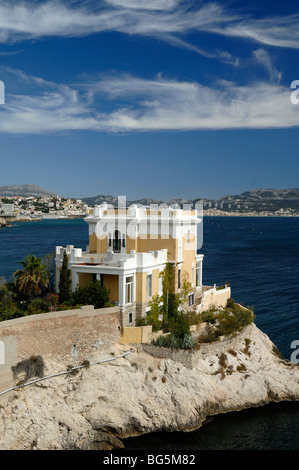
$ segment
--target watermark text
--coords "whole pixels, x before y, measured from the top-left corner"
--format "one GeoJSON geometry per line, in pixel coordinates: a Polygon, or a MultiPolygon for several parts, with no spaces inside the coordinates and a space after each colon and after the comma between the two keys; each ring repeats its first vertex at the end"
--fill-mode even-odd
{"type": "Polygon", "coordinates": [[[295,364],[299,364],[299,340],[293,340],[291,344],[291,349],[294,349],[294,351],[292,352],[290,360],[295,364]]]}
{"type": "Polygon", "coordinates": [[[293,80],[291,84],[291,88],[296,90],[293,92],[292,93],[290,99],[292,104],[296,105],[299,104],[299,97],[297,97],[299,94],[299,80],[293,80]]]}
{"type": "Polygon", "coordinates": [[[0,80],[0,105],[3,104],[5,104],[5,86],[3,82],[3,81],[0,80]]]}

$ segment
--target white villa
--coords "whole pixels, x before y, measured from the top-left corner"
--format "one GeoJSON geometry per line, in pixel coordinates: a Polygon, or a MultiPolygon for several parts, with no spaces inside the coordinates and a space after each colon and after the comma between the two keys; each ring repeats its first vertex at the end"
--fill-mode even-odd
{"type": "Polygon", "coordinates": [[[56,246],[56,289],[58,293],[59,276],[64,251],[67,250],[72,277],[72,290],[75,291],[77,285],[82,286],[91,281],[97,279],[110,291],[110,301],[121,308],[123,326],[134,326],[136,318],[144,316],[149,308],[148,303],[154,294],[162,295],[162,279],[160,274],[164,269],[168,261],[174,264],[176,271],[176,292],[180,291],[183,279],[187,280],[192,286],[188,301],[190,307],[194,305],[195,301],[202,293],[202,272],[203,254],[197,254],[198,225],[203,222],[197,210],[174,209],[169,207],[155,209],[147,207],[139,207],[135,205],[122,209],[115,209],[105,204],[93,208],[93,213],[87,216],[85,220],[89,227],[89,244],[84,251],[71,245],[66,247],[56,246]]]}

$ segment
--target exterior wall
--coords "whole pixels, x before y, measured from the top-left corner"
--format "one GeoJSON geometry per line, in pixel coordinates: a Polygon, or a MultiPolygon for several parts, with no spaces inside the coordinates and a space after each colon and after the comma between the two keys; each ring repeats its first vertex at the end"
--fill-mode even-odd
{"type": "Polygon", "coordinates": [[[61,370],[65,370],[69,364],[74,366],[79,364],[95,351],[105,349],[119,340],[121,331],[120,307],[95,309],[90,305],[76,310],[39,314],[6,321],[0,323],[0,340],[5,346],[5,359],[4,364],[0,364],[0,391],[13,387],[14,383],[11,367],[23,360],[40,355],[46,364],[47,359],[57,363],[61,364],[61,370]]]}
{"type": "Polygon", "coordinates": [[[83,287],[85,286],[92,281],[92,275],[89,273],[79,273],[79,287],[83,287]]]}
{"type": "Polygon", "coordinates": [[[214,287],[204,292],[202,298],[201,304],[197,306],[196,310],[197,314],[210,309],[213,307],[225,307],[229,298],[231,297],[231,291],[230,287],[228,287],[221,289],[217,290],[215,285],[214,287]]]}
{"type": "Polygon", "coordinates": [[[136,303],[135,316],[136,320],[138,318],[144,317],[146,314],[146,309],[148,305],[148,303],[146,302],[144,303],[136,303]]]}
{"type": "Polygon", "coordinates": [[[168,250],[168,254],[169,260],[177,260],[177,250],[178,240],[170,237],[164,238],[161,235],[157,235],[157,238],[151,238],[151,234],[143,237],[138,237],[136,241],[137,252],[146,252],[159,250],[166,249],[168,250]]]}
{"type": "Polygon", "coordinates": [[[90,235],[89,236],[89,252],[96,252],[97,248],[97,238],[95,233],[94,233],[90,235]]]}
{"type": "Polygon", "coordinates": [[[89,252],[92,253],[102,254],[107,253],[107,237],[101,238],[97,237],[95,232],[94,234],[89,235],[89,252]]]}
{"type": "Polygon", "coordinates": [[[109,291],[110,289],[110,298],[111,302],[118,302],[119,298],[119,276],[117,275],[104,275],[103,278],[103,284],[105,288],[109,291]]]}
{"type": "Polygon", "coordinates": [[[189,249],[193,246],[194,242],[194,238],[191,233],[190,240],[190,248],[186,237],[183,238],[183,262],[181,268],[181,282],[183,282],[184,278],[185,276],[187,281],[191,283],[193,288],[195,286],[196,268],[196,251],[193,249],[189,249]],[[193,279],[192,276],[192,265],[193,267],[193,279]]]}
{"type": "Polygon", "coordinates": [[[122,328],[122,334],[120,339],[120,343],[123,344],[139,344],[146,343],[150,342],[152,335],[152,326],[144,326],[140,327],[126,327],[122,328]]]}
{"type": "Polygon", "coordinates": [[[158,294],[159,294],[159,286],[160,270],[158,269],[154,269],[152,272],[152,293],[153,295],[158,294]]]}
{"type": "Polygon", "coordinates": [[[145,303],[146,301],[146,283],[147,273],[145,272],[141,272],[143,273],[136,273],[136,302],[139,303],[145,303]]]}
{"type": "Polygon", "coordinates": [[[129,236],[127,236],[126,239],[126,251],[128,254],[133,250],[137,252],[137,238],[134,239],[129,236]]]}
{"type": "Polygon", "coordinates": [[[125,305],[127,306],[121,307],[121,309],[122,327],[130,327],[130,328],[135,326],[136,314],[137,309],[137,305],[136,303],[132,303],[130,304],[125,305]],[[130,323],[129,315],[131,315],[132,320],[130,323]]]}

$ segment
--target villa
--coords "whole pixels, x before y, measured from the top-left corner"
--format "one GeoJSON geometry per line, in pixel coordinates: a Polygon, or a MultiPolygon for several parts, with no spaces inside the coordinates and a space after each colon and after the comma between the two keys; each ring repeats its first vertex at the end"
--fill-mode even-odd
{"type": "Polygon", "coordinates": [[[66,247],[56,246],[56,289],[58,293],[59,274],[62,263],[64,251],[68,254],[72,278],[72,291],[76,288],[97,279],[110,291],[110,299],[112,303],[119,306],[122,313],[123,326],[134,326],[137,318],[145,316],[149,308],[149,302],[153,295],[162,293],[162,279],[160,275],[168,262],[174,263],[176,275],[176,293],[180,292],[184,278],[192,286],[188,298],[188,306],[193,307],[197,299],[201,297],[202,291],[202,271],[203,255],[197,253],[198,237],[198,225],[203,222],[197,210],[174,209],[170,207],[155,208],[133,205],[128,208],[121,208],[115,209],[105,204],[94,208],[92,212],[85,219],[89,227],[89,244],[84,251],[71,245],[66,247]]]}

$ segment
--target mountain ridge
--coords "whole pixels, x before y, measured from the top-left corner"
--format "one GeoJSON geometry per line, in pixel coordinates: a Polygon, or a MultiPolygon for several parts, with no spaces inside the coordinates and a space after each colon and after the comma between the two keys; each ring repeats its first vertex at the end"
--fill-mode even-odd
{"type": "MultiPolygon", "coordinates": [[[[185,204],[194,208],[196,204],[203,204],[204,209],[211,208],[217,208],[227,210],[233,210],[237,209],[244,210],[264,211],[266,210],[275,211],[280,209],[289,208],[295,210],[299,210],[299,188],[283,189],[274,189],[262,188],[249,191],[245,191],[240,194],[222,196],[216,199],[196,198],[191,199],[175,198],[169,201],[157,199],[145,198],[134,200],[127,200],[127,205],[137,204],[144,205],[158,204],[159,205],[164,204],[172,206],[176,204],[181,207],[185,204]]],[[[118,198],[110,195],[99,194],[99,195],[92,197],[81,198],[82,201],[91,206],[99,205],[104,202],[116,206],[118,205],[118,198]]]]}
{"type": "MultiPolygon", "coordinates": [[[[149,198],[143,198],[126,201],[127,206],[134,204],[146,206],[153,205],[166,205],[184,207],[184,203],[193,209],[197,204],[202,204],[205,210],[214,208],[230,212],[239,211],[255,211],[260,212],[267,211],[274,212],[281,209],[290,209],[294,211],[299,211],[299,188],[280,189],[262,188],[245,191],[239,194],[235,194],[222,196],[216,199],[210,199],[197,197],[192,199],[180,198],[174,198],[170,200],[166,200],[149,198]]],[[[0,186],[0,197],[10,197],[14,196],[27,197],[46,197],[57,196],[56,193],[46,190],[38,186],[29,184],[22,185],[0,186]]],[[[95,196],[79,198],[85,203],[91,206],[99,205],[105,202],[115,207],[118,207],[118,196],[99,194],[95,196]]]]}
{"type": "Polygon", "coordinates": [[[26,184],[22,185],[16,185],[4,186],[0,186],[0,197],[11,197],[15,196],[26,197],[53,196],[56,196],[56,193],[48,191],[38,186],[30,184],[26,184]]]}

